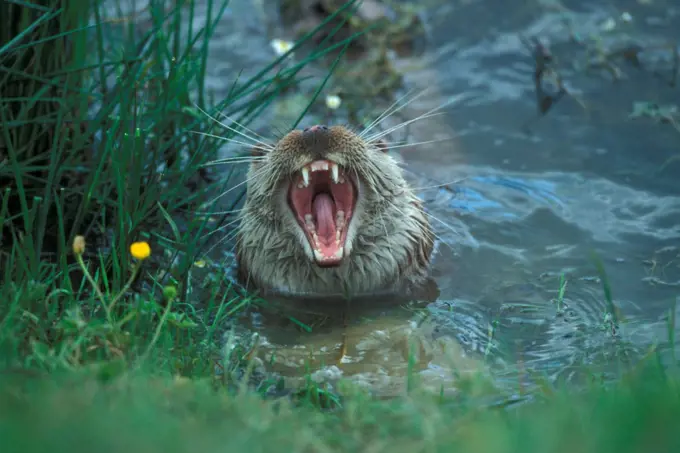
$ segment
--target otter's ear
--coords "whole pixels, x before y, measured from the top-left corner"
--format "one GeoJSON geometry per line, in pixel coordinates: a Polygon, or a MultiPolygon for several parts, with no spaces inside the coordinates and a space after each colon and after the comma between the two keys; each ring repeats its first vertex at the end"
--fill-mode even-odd
{"type": "Polygon", "coordinates": [[[384,140],[380,139],[378,142],[377,141],[376,148],[384,153],[386,153],[389,151],[387,145],[384,140]]]}

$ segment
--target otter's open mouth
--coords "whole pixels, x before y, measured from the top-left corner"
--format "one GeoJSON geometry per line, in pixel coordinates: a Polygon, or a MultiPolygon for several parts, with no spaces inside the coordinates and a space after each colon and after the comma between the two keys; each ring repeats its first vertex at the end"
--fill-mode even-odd
{"type": "Polygon", "coordinates": [[[289,200],[291,207],[313,250],[316,262],[321,266],[336,266],[340,264],[343,258],[348,227],[352,217],[356,199],[354,183],[351,178],[342,168],[332,161],[324,160],[317,160],[305,166],[294,177],[289,190],[289,200]]]}

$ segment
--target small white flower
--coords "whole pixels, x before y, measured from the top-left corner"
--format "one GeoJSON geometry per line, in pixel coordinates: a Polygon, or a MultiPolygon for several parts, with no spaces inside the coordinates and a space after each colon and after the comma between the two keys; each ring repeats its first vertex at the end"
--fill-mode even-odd
{"type": "Polygon", "coordinates": [[[279,57],[287,52],[293,47],[294,43],[292,42],[279,39],[275,39],[270,42],[271,46],[279,57]]]}
{"type": "Polygon", "coordinates": [[[624,22],[628,23],[632,21],[632,16],[627,12],[625,12],[621,14],[621,20],[624,22]]]}
{"type": "Polygon", "coordinates": [[[339,96],[335,95],[327,95],[325,100],[327,108],[335,110],[341,105],[341,99],[339,96]]]}

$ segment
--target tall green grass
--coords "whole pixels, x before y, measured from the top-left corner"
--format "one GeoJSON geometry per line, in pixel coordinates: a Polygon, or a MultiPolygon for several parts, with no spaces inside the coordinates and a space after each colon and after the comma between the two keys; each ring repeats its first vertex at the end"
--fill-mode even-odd
{"type": "MultiPolygon", "coordinates": [[[[209,42],[229,3],[224,0],[207,0],[206,27],[193,27],[198,1],[152,1],[139,17],[107,16],[115,1],[11,0],[0,5],[1,17],[11,19],[0,35],[0,238],[0,350],[7,365],[48,369],[75,368],[109,360],[121,360],[128,368],[150,360],[164,371],[188,375],[214,372],[219,327],[251,301],[228,284],[221,271],[192,282],[192,274],[210,239],[208,232],[217,230],[231,221],[226,214],[240,198],[238,194],[205,210],[216,195],[236,185],[238,166],[228,166],[216,174],[207,173],[225,139],[265,111],[282,92],[301,82],[300,71],[310,63],[345,48],[354,36],[330,46],[324,41],[294,61],[285,61],[314,35],[314,31],[302,38],[292,49],[246,79],[236,72],[226,97],[213,104],[205,87],[209,42]],[[143,262],[132,259],[129,248],[135,240],[151,243],[152,256],[143,262]],[[80,260],[71,250],[75,237],[83,236],[87,242],[80,260]],[[225,128],[209,117],[219,117],[220,112],[237,121],[225,128]],[[203,286],[203,301],[192,289],[203,286]],[[137,24],[146,21],[146,32],[137,24]]],[[[350,12],[356,7],[353,0],[335,14],[350,12]]]]}

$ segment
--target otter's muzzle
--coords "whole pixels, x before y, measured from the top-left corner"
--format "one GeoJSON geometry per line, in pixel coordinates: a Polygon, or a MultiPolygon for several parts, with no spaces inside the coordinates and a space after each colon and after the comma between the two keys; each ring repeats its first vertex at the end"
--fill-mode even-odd
{"type": "Polygon", "coordinates": [[[324,159],[330,146],[330,132],[328,127],[323,125],[315,125],[310,127],[303,129],[302,139],[305,146],[305,151],[310,154],[313,159],[316,160],[324,159]]]}

